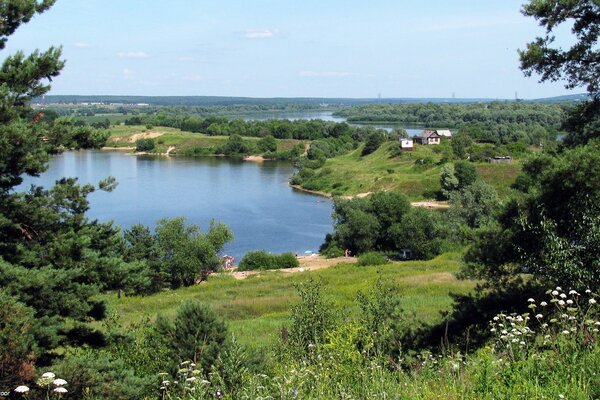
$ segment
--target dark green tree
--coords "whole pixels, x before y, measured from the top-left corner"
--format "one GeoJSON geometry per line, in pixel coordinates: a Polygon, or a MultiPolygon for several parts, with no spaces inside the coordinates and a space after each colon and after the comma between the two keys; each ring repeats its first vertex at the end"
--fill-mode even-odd
{"type": "Polygon", "coordinates": [[[455,176],[458,180],[458,184],[457,189],[460,190],[470,185],[476,181],[478,177],[477,171],[474,165],[466,161],[459,161],[454,164],[455,176]]]}
{"type": "Polygon", "coordinates": [[[257,146],[260,151],[264,153],[267,152],[273,152],[277,151],[277,142],[276,140],[273,136],[269,135],[263,138],[262,138],[257,142],[257,146]]]}
{"type": "Polygon", "coordinates": [[[545,36],[536,38],[533,42],[528,43],[526,50],[520,51],[521,68],[528,77],[535,73],[540,75],[540,81],[551,81],[566,80],[566,88],[585,87],[588,93],[592,96],[592,100],[577,106],[571,113],[564,126],[568,133],[564,143],[574,146],[587,143],[591,138],[598,137],[600,114],[600,53],[598,45],[600,18],[600,4],[595,0],[575,0],[571,1],[555,0],[531,0],[523,6],[522,14],[535,18],[546,31],[545,36]],[[566,50],[555,44],[555,33],[563,26],[570,27],[572,35],[570,39],[573,44],[566,50]]]}
{"type": "MultiPolygon", "coordinates": [[[[122,285],[116,279],[115,269],[124,269],[125,265],[118,251],[118,231],[111,225],[88,220],[84,215],[88,208],[87,195],[98,189],[91,185],[78,186],[75,179],[61,179],[50,190],[35,186],[24,192],[16,192],[16,186],[21,184],[25,175],[36,176],[45,171],[50,151],[57,147],[48,140],[52,135],[52,124],[30,108],[29,101],[48,92],[50,88],[47,82],[58,76],[63,66],[60,49],[54,47],[44,52],[37,51],[27,56],[21,52],[5,57],[0,70],[0,256],[0,284],[5,293],[32,310],[36,323],[31,330],[36,342],[34,357],[63,344],[68,344],[69,340],[79,341],[70,331],[78,322],[101,317],[103,308],[93,298],[100,290],[122,285]]],[[[0,49],[4,48],[9,36],[23,23],[27,22],[36,14],[48,9],[55,1],[14,0],[0,2],[0,49]]],[[[102,183],[99,188],[110,190],[114,185],[113,180],[102,183]]]]}
{"type": "Polygon", "coordinates": [[[171,358],[175,366],[184,361],[192,361],[208,373],[214,365],[220,353],[223,349],[227,333],[226,326],[209,307],[196,301],[188,301],[181,305],[174,320],[170,321],[163,317],[157,319],[157,329],[164,339],[167,346],[171,351],[171,358]]]}
{"type": "Polygon", "coordinates": [[[419,259],[430,259],[441,253],[443,244],[443,238],[440,227],[440,218],[437,212],[415,207],[410,212],[403,216],[402,220],[391,227],[389,231],[396,249],[406,248],[411,250],[414,258],[419,259]]]}
{"type": "Polygon", "coordinates": [[[596,98],[600,92],[600,66],[598,62],[600,55],[597,44],[600,31],[598,27],[600,23],[600,4],[594,0],[531,0],[521,9],[524,15],[535,18],[546,31],[546,36],[537,38],[532,42],[528,43],[526,50],[519,51],[522,69],[528,77],[534,73],[539,74],[541,81],[556,81],[565,79],[567,88],[573,88],[585,86],[588,92],[596,98]],[[563,24],[569,27],[574,37],[574,41],[570,48],[564,49],[554,44],[555,40],[554,32],[563,24]]]}
{"type": "Polygon", "coordinates": [[[596,140],[587,145],[567,151],[559,157],[534,158],[524,166],[523,177],[517,182],[527,182],[526,191],[519,200],[512,201],[503,210],[499,218],[499,226],[483,233],[467,254],[466,258],[472,271],[478,276],[487,279],[494,284],[515,279],[519,273],[526,272],[532,275],[532,282],[543,285],[562,284],[574,287],[596,289],[600,286],[598,253],[600,249],[600,175],[597,167],[600,163],[600,143],[596,140]]]}
{"type": "Polygon", "coordinates": [[[372,153],[375,151],[384,143],[385,139],[384,135],[380,131],[375,131],[368,135],[366,140],[365,145],[361,153],[364,156],[372,153]]]}

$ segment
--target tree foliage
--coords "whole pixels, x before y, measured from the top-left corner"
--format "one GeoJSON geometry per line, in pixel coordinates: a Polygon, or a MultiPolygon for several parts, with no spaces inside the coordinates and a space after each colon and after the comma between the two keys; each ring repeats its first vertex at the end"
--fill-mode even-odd
{"type": "Polygon", "coordinates": [[[529,161],[525,166],[518,187],[527,190],[518,200],[513,200],[503,209],[499,218],[499,226],[482,233],[477,243],[469,251],[466,258],[477,275],[493,282],[501,282],[513,279],[522,271],[532,274],[534,281],[543,284],[559,284],[566,281],[574,287],[594,289],[600,287],[598,272],[600,268],[598,255],[600,250],[600,178],[597,166],[600,162],[600,143],[593,140],[590,144],[566,151],[558,157],[546,156],[529,161]]]}
{"type": "Polygon", "coordinates": [[[188,301],[181,305],[173,321],[168,320],[164,317],[159,316],[156,323],[157,329],[164,339],[165,343],[171,352],[171,359],[176,366],[183,361],[192,361],[208,373],[215,363],[220,353],[223,349],[227,333],[225,325],[210,308],[196,301],[188,301]]]}
{"type": "Polygon", "coordinates": [[[577,0],[573,1],[555,0],[531,0],[523,6],[523,14],[536,19],[546,32],[545,36],[536,38],[533,42],[528,43],[526,50],[520,51],[521,68],[528,77],[535,73],[539,74],[541,81],[554,81],[566,79],[568,88],[585,86],[588,92],[596,97],[600,92],[600,68],[598,61],[600,54],[597,44],[598,40],[600,19],[600,4],[594,0],[577,0]],[[555,45],[555,38],[554,33],[563,24],[570,27],[575,40],[572,46],[565,50],[555,45]]]}

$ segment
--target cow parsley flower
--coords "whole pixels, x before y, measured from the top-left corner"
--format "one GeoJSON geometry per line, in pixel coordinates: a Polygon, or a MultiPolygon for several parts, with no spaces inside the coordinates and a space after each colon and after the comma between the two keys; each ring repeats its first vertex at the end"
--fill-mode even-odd
{"type": "Polygon", "coordinates": [[[15,392],[18,393],[26,393],[30,391],[29,387],[22,385],[14,389],[15,392]]]}
{"type": "Polygon", "coordinates": [[[53,392],[63,394],[68,392],[68,390],[66,388],[62,387],[58,387],[54,389],[53,388],[53,392]]]}
{"type": "Polygon", "coordinates": [[[54,373],[50,372],[44,372],[46,373],[42,374],[42,378],[53,379],[57,376],[54,373]]]}
{"type": "Polygon", "coordinates": [[[67,384],[67,381],[63,379],[59,378],[57,379],[55,379],[52,383],[56,386],[63,386],[67,384]]]}

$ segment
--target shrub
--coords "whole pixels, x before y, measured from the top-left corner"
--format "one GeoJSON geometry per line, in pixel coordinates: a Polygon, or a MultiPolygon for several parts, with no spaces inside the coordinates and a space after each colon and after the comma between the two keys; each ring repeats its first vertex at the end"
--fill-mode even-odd
{"type": "Polygon", "coordinates": [[[136,151],[140,152],[149,151],[153,150],[155,148],[155,144],[154,139],[150,138],[146,139],[139,139],[135,142],[136,146],[136,151]]]}
{"type": "Polygon", "coordinates": [[[380,265],[387,264],[388,262],[387,258],[380,253],[376,252],[368,252],[361,254],[358,258],[358,264],[362,266],[380,265]]]}
{"type": "Polygon", "coordinates": [[[263,250],[258,250],[256,251],[251,251],[245,254],[238,266],[238,270],[242,271],[271,269],[272,263],[272,258],[270,254],[263,250]]]}
{"type": "Polygon", "coordinates": [[[279,255],[270,254],[263,250],[259,250],[257,251],[250,251],[243,257],[238,267],[240,271],[290,268],[298,267],[299,263],[295,256],[290,252],[279,255]]]}

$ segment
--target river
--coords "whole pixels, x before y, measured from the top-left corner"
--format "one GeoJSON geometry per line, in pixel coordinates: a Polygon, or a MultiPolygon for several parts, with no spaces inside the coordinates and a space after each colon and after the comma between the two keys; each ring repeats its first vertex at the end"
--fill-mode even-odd
{"type": "Polygon", "coordinates": [[[334,116],[331,111],[312,111],[308,112],[270,112],[247,114],[241,114],[231,118],[237,118],[247,120],[269,120],[273,119],[304,120],[320,119],[324,121],[341,122],[346,122],[350,125],[355,126],[372,126],[377,129],[383,129],[389,132],[395,128],[402,128],[406,130],[408,135],[412,137],[417,135],[423,131],[423,127],[409,126],[401,124],[377,124],[351,123],[347,122],[346,118],[334,116]]]}
{"type": "Polygon", "coordinates": [[[51,158],[48,171],[38,178],[27,177],[20,189],[28,188],[31,183],[48,187],[61,177],[77,177],[81,183],[95,183],[109,176],[114,176],[119,184],[113,192],[94,192],[89,197],[91,208],[87,216],[102,221],[111,221],[125,228],[137,223],[153,226],[158,219],[165,217],[185,216],[188,223],[198,224],[205,230],[212,219],[228,224],[234,232],[235,240],[226,246],[225,253],[233,255],[237,263],[246,251],[262,249],[276,253],[289,251],[301,254],[309,251],[316,252],[326,234],[332,230],[331,212],[332,205],[331,200],[291,189],[287,182],[294,170],[290,162],[272,162],[258,163],[213,157],[196,158],[137,156],[120,152],[94,151],[69,151],[51,158]]]}

